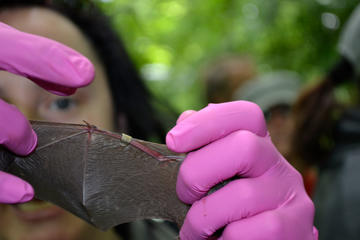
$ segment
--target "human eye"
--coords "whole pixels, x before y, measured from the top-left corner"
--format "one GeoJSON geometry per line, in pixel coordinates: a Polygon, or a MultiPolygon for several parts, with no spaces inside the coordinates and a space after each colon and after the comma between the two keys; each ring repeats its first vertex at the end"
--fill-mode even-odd
{"type": "Polygon", "coordinates": [[[64,112],[68,112],[74,109],[77,105],[77,103],[75,99],[67,97],[60,97],[62,98],[57,98],[51,101],[49,105],[49,110],[52,111],[64,112]]]}
{"type": "Polygon", "coordinates": [[[82,115],[86,109],[87,103],[87,99],[79,92],[75,94],[70,96],[59,96],[51,95],[47,93],[44,93],[44,97],[39,99],[37,107],[38,117],[39,115],[39,120],[63,122],[77,121],[80,117],[82,121],[82,115]]]}

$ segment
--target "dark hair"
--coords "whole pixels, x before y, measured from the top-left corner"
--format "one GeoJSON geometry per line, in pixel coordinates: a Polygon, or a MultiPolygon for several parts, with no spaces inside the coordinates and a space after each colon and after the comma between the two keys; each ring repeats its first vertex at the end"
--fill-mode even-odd
{"type": "Polygon", "coordinates": [[[91,43],[104,66],[108,79],[109,87],[112,95],[112,99],[115,106],[115,123],[118,124],[118,118],[119,112],[125,114],[128,120],[129,134],[137,138],[148,139],[152,137],[163,139],[165,132],[150,102],[151,98],[150,94],[144,85],[126,51],[123,43],[119,36],[113,29],[109,20],[92,1],[86,0],[55,0],[51,1],[47,0],[0,0],[0,8],[8,8],[34,6],[39,6],[55,10],[72,21],[83,33],[91,43]]]}
{"type": "Polygon", "coordinates": [[[335,124],[345,107],[338,102],[335,97],[334,91],[336,87],[354,78],[354,71],[350,62],[345,58],[341,58],[339,62],[335,65],[323,80],[316,85],[302,93],[295,104],[293,109],[295,120],[295,131],[293,135],[294,137],[292,141],[292,154],[299,157],[308,163],[313,164],[318,164],[326,159],[332,147],[333,131],[335,124]]]}

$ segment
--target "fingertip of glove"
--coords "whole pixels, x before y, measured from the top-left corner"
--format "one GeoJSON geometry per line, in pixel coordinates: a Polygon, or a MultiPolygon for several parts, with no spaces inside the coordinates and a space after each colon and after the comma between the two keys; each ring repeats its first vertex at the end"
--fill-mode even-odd
{"type": "Polygon", "coordinates": [[[37,136],[35,132],[32,128],[30,123],[14,105],[5,104],[5,105],[0,106],[1,111],[7,114],[1,119],[0,126],[3,129],[0,135],[0,144],[4,145],[8,149],[13,152],[19,155],[26,155],[32,152],[35,148],[37,144],[37,136]]]}
{"type": "Polygon", "coordinates": [[[31,185],[25,182],[23,183],[24,185],[24,189],[23,194],[18,201],[20,203],[28,202],[29,201],[33,199],[34,195],[34,191],[31,185]]]}
{"type": "MultiPolygon", "coordinates": [[[[30,80],[31,79],[45,89],[55,94],[60,95],[70,95],[75,93],[76,89],[82,87],[89,85],[95,77],[95,70],[94,66],[89,59],[88,59],[75,50],[56,42],[52,42],[56,49],[52,54],[54,61],[49,63],[47,59],[44,59],[45,63],[51,66],[52,71],[44,70],[41,76],[36,78],[30,76],[30,80]]],[[[54,49],[52,46],[51,50],[54,49]]]]}
{"type": "Polygon", "coordinates": [[[187,152],[191,150],[196,147],[192,146],[195,144],[192,141],[188,140],[189,136],[187,135],[190,135],[184,131],[187,131],[186,127],[177,125],[167,134],[166,139],[166,144],[169,149],[174,152],[181,153],[187,152]]]}
{"type": "Polygon", "coordinates": [[[319,234],[317,229],[314,225],[313,227],[313,232],[314,240],[318,240],[319,236],[319,234]]]}
{"type": "MultiPolygon", "coordinates": [[[[24,144],[20,144],[18,148],[18,149],[13,150],[17,154],[25,156],[33,152],[37,145],[37,136],[34,130],[32,128],[31,131],[30,136],[25,137],[26,141],[26,143],[24,144]]],[[[13,149],[9,149],[11,150],[13,149]]]]}
{"type": "Polygon", "coordinates": [[[25,153],[26,155],[31,154],[29,153],[33,152],[37,145],[37,141],[38,139],[36,134],[34,130],[32,128],[31,131],[31,136],[30,140],[31,139],[29,143],[31,144],[29,144],[29,148],[25,153]]]}
{"type": "Polygon", "coordinates": [[[10,175],[6,173],[1,173],[0,176],[1,182],[0,186],[2,194],[0,198],[0,202],[2,203],[6,203],[10,204],[15,203],[23,203],[31,200],[34,196],[34,191],[31,185],[17,177],[10,175]]]}
{"type": "Polygon", "coordinates": [[[166,144],[169,149],[175,152],[176,152],[176,142],[174,138],[174,136],[171,131],[167,134],[166,139],[166,144]]]}
{"type": "Polygon", "coordinates": [[[181,153],[190,151],[199,147],[199,143],[203,143],[197,138],[201,137],[200,138],[205,134],[202,135],[194,133],[193,131],[195,127],[197,126],[192,123],[186,122],[187,123],[181,122],[171,129],[168,133],[166,137],[166,142],[169,149],[175,152],[181,153]]]}
{"type": "Polygon", "coordinates": [[[76,87],[81,87],[89,85],[91,83],[95,76],[95,70],[93,64],[86,58],[82,56],[78,57],[80,58],[75,64],[79,79],[76,87]]]}
{"type": "Polygon", "coordinates": [[[194,110],[187,110],[183,112],[178,118],[176,122],[177,124],[186,119],[195,113],[197,112],[194,110]]]}

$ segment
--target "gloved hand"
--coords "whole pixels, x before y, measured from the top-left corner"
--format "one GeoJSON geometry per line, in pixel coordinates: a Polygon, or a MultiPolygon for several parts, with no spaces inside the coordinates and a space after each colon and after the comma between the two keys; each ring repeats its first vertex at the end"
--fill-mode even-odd
{"type": "Polygon", "coordinates": [[[301,175],[286,161],[273,145],[269,136],[261,109],[253,103],[241,101],[218,104],[211,104],[198,112],[192,111],[187,111],[180,116],[176,126],[168,134],[166,140],[168,148],[176,152],[189,152],[180,169],[177,182],[177,194],[182,201],[191,205],[179,235],[182,240],[192,240],[207,239],[220,229],[221,236],[217,239],[224,240],[264,240],[317,240],[317,230],[313,227],[314,205],[305,192],[301,175]],[[208,191],[217,184],[234,177],[238,178],[208,196],[208,191]]]}
{"type": "MultiPolygon", "coordinates": [[[[63,45],[52,40],[22,32],[0,22],[0,70],[3,70],[26,77],[45,89],[53,93],[60,95],[68,95],[74,93],[77,88],[88,85],[92,80],[94,76],[94,68],[90,61],[75,51],[63,45]]],[[[15,106],[6,103],[0,99],[0,144],[17,154],[22,155],[26,155],[32,152],[36,146],[37,142],[37,138],[28,121],[15,106]]],[[[27,183],[16,177],[0,171],[0,203],[11,203],[24,202],[32,199],[34,194],[32,187],[27,183]]]]}

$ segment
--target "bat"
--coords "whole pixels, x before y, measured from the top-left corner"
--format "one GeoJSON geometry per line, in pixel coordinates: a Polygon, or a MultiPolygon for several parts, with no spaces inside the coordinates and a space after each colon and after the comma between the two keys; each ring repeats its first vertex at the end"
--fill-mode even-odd
{"type": "Polygon", "coordinates": [[[36,198],[53,203],[72,213],[100,229],[105,230],[117,225],[137,220],[155,218],[168,220],[176,223],[180,227],[183,222],[189,207],[178,199],[176,193],[176,178],[181,163],[186,155],[172,152],[164,145],[139,140],[126,135],[101,130],[89,124],[69,124],[32,121],[32,126],[38,137],[38,145],[34,152],[25,157],[17,156],[3,148],[0,149],[0,170],[13,174],[29,182],[34,188],[36,198]]]}

